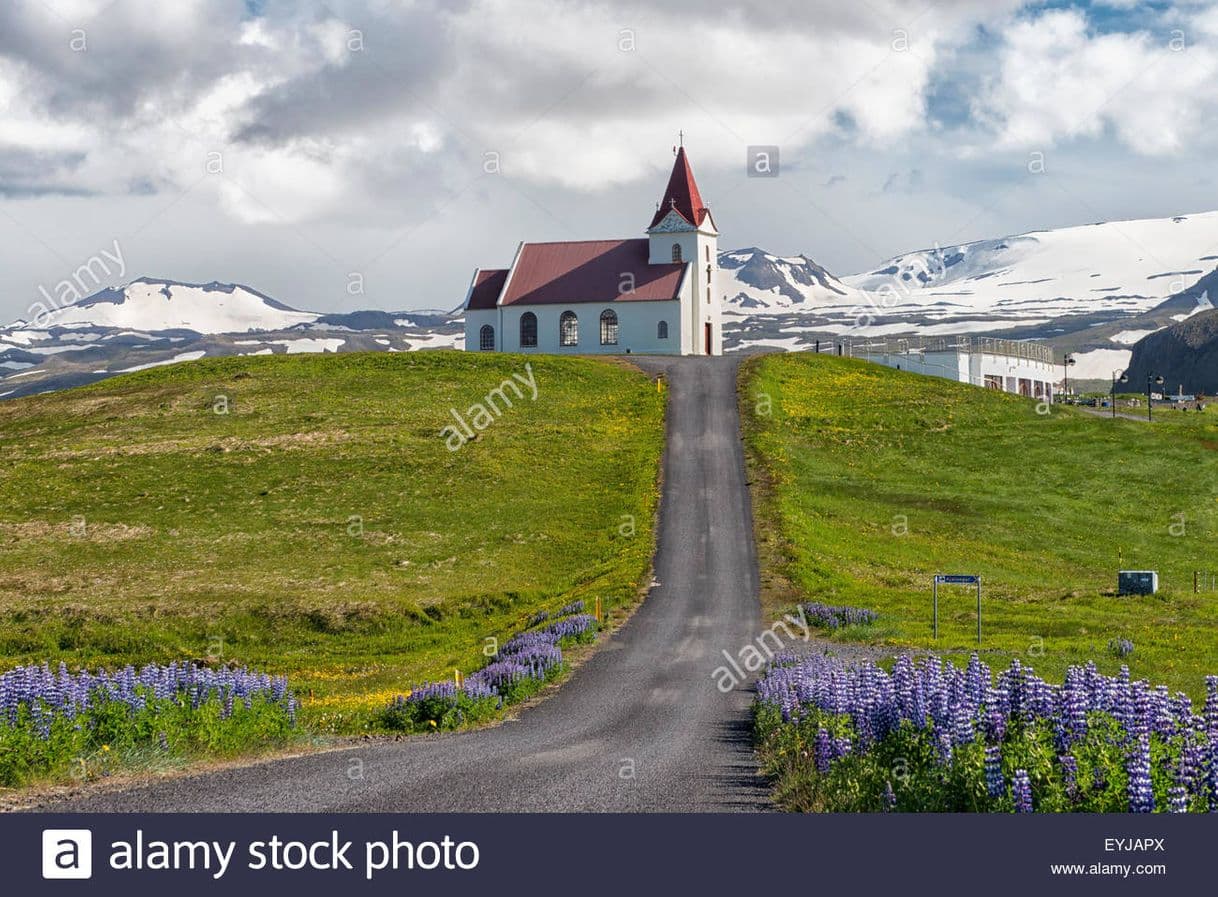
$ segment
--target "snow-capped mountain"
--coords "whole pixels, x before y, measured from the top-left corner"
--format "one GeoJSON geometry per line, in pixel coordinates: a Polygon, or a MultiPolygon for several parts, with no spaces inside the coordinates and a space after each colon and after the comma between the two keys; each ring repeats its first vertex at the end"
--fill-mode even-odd
{"type": "Polygon", "coordinates": [[[72,304],[57,308],[41,303],[35,305],[33,321],[28,322],[32,329],[51,330],[58,328],[131,328],[156,331],[183,330],[206,334],[277,330],[318,320],[319,315],[295,310],[246,286],[219,283],[189,284],[160,279],[140,278],[121,288],[104,290],[72,304]]]}
{"type": "Polygon", "coordinates": [[[365,311],[331,314],[299,311],[244,285],[216,283],[201,285],[141,277],[122,288],[109,288],[61,308],[50,303],[36,304],[26,319],[0,328],[0,399],[90,383],[108,376],[212,356],[235,355],[293,354],[302,352],[393,351],[459,347],[464,343],[461,318],[442,312],[417,311],[405,312],[365,311]]]}
{"type": "Polygon", "coordinates": [[[996,239],[916,251],[890,259],[868,273],[843,278],[847,284],[868,292],[891,290],[895,304],[924,306],[947,303],[978,309],[1056,316],[1105,308],[1142,312],[1186,288],[1218,262],[1218,211],[1169,218],[1119,221],[1028,233],[996,239]]]}
{"type": "Polygon", "coordinates": [[[856,289],[848,287],[818,264],[803,255],[792,257],[777,257],[755,247],[719,253],[720,289],[725,297],[725,308],[751,313],[786,312],[812,309],[825,305],[838,305],[849,300],[858,301],[863,298],[856,289]]]}
{"type": "Polygon", "coordinates": [[[818,341],[856,341],[890,337],[936,337],[967,334],[1047,341],[1061,352],[1077,353],[1081,368],[1110,371],[1128,361],[1130,347],[1135,341],[1211,304],[1199,284],[1218,264],[1218,211],[1169,218],[1120,221],[1028,233],[907,253],[883,262],[868,272],[837,278],[806,257],[781,258],[753,249],[728,251],[720,255],[725,274],[725,344],[734,349],[765,346],[793,349],[811,347],[818,341]]]}

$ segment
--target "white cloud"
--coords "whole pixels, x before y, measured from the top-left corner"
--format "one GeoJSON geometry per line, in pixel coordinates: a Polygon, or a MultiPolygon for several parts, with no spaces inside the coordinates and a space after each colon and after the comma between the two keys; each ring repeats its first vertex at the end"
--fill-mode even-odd
{"type": "Polygon", "coordinates": [[[11,241],[10,263],[0,274],[0,299],[21,313],[34,284],[60,280],[63,266],[119,237],[143,270],[188,279],[243,279],[307,308],[345,302],[346,274],[375,255],[387,307],[456,304],[475,263],[506,263],[518,239],[583,238],[636,232],[661,188],[679,128],[729,246],[754,243],[786,253],[805,251],[841,274],[934,239],[982,237],[1110,217],[1168,215],[1215,203],[1207,177],[1218,53],[1216,5],[1098,11],[1022,9],[1019,0],[819,0],[666,0],[466,0],[268,0],[254,18],[243,0],[188,0],[149,15],[147,0],[51,0],[61,17],[39,2],[0,4],[0,208],[0,236],[11,241]],[[779,144],[786,181],[741,184],[745,144],[779,144]],[[1050,169],[1068,175],[1069,192],[1029,185],[1022,153],[1053,148],[1050,169]],[[66,41],[75,21],[88,32],[89,50],[73,54],[66,41]],[[501,153],[503,176],[483,177],[483,153],[501,153]],[[223,153],[225,177],[203,178],[211,152],[223,153]],[[888,193],[879,189],[890,173],[916,171],[912,176],[888,193]],[[1166,49],[1176,27],[1186,32],[1185,52],[1166,49]],[[631,30],[636,50],[619,51],[623,28],[631,30]],[[363,51],[349,49],[353,28],[362,32],[363,51]]]}
{"type": "Polygon", "coordinates": [[[1218,70],[1218,53],[1213,43],[1199,43],[1173,50],[1171,31],[1095,34],[1080,10],[1055,10],[1015,23],[1005,33],[998,69],[973,104],[977,120],[995,128],[999,147],[1044,149],[1066,139],[1101,136],[1108,129],[1135,152],[1151,155],[1172,155],[1209,132],[1208,121],[1216,103],[1211,85],[1218,70]]]}

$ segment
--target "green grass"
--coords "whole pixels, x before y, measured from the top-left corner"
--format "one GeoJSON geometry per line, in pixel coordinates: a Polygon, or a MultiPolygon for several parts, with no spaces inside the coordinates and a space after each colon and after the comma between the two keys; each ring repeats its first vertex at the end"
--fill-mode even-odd
{"type": "Polygon", "coordinates": [[[484,639],[509,637],[538,609],[554,610],[574,598],[600,599],[620,615],[635,601],[649,567],[663,427],[663,397],[645,376],[625,366],[594,360],[435,352],[209,359],[131,374],[82,389],[0,403],[0,667],[45,660],[89,667],[187,659],[241,663],[290,678],[308,724],[321,731],[357,732],[395,695],[415,682],[481,667],[484,639]],[[533,402],[529,390],[473,441],[452,453],[441,435],[453,406],[463,412],[516,372],[525,378],[530,361],[539,393],[533,402]]]}
{"type": "Polygon", "coordinates": [[[1094,659],[1108,673],[1121,666],[1106,650],[1110,638],[1129,638],[1136,649],[1126,661],[1134,675],[1201,696],[1204,675],[1218,673],[1218,592],[1192,594],[1193,570],[1218,570],[1218,415],[1166,412],[1153,423],[1103,419],[1063,406],[1041,415],[1034,401],[846,359],[792,353],[752,359],[743,373],[741,405],[754,478],[765,607],[774,615],[805,599],[873,608],[880,621],[835,636],[939,651],[963,660],[975,643],[975,598],[965,587],[942,588],[940,640],[931,638],[931,576],[937,572],[980,573],[984,582],[984,659],[996,667],[1017,656],[1049,678],[1058,678],[1068,665],[1094,659]],[[1117,568],[1159,570],[1161,593],[1153,597],[1116,597],[1117,568]]]}

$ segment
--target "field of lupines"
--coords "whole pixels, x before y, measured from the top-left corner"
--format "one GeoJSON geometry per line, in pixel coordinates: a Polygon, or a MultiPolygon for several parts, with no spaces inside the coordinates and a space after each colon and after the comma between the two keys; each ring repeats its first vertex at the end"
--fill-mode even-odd
{"type": "Polygon", "coordinates": [[[415,687],[407,694],[397,696],[381,714],[379,722],[384,728],[413,732],[452,729],[485,721],[504,706],[525,700],[563,670],[562,646],[593,641],[598,628],[595,618],[584,612],[584,602],[580,600],[564,606],[553,619],[545,612],[538,612],[529,621],[529,628],[515,635],[503,644],[482,668],[467,677],[425,683],[415,687]]]}
{"type": "Polygon", "coordinates": [[[1050,685],[1017,660],[997,677],[975,654],[964,670],[931,655],[920,662],[902,654],[889,673],[869,663],[851,665],[828,655],[778,658],[758,684],[755,711],[756,733],[765,768],[776,780],[779,803],[793,810],[856,812],[1218,812],[1218,677],[1207,677],[1205,706],[1198,713],[1188,696],[1131,679],[1126,668],[1117,676],[1104,676],[1092,665],[1070,667],[1062,685],[1050,685]]]}
{"type": "Polygon", "coordinates": [[[108,774],[136,761],[145,766],[150,757],[165,759],[223,755],[288,741],[296,734],[297,703],[284,677],[272,677],[243,668],[210,669],[190,664],[171,663],[110,671],[69,671],[63,663],[54,671],[47,665],[18,667],[0,675],[0,786],[17,786],[35,779],[71,776],[80,780],[108,774]]]}

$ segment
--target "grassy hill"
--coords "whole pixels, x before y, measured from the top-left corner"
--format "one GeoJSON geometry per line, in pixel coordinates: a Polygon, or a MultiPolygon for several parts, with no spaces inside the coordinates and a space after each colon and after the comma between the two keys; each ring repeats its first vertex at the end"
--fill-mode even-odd
{"type": "Polygon", "coordinates": [[[664,400],[650,381],[632,368],[591,360],[439,352],[224,358],[145,370],[92,387],[0,403],[0,667],[41,660],[105,666],[189,658],[235,661],[289,676],[310,720],[326,729],[353,730],[375,708],[412,683],[480,666],[483,638],[510,636],[535,611],[598,595],[611,605],[632,601],[650,564],[664,400]],[[523,384],[509,407],[495,396],[498,415],[474,440],[451,452],[441,431],[495,388],[514,375],[531,378],[538,392],[523,384]]]}
{"type": "Polygon", "coordinates": [[[982,574],[985,660],[1000,665],[1014,655],[1054,678],[1068,665],[1093,659],[1108,673],[1122,663],[1107,650],[1110,639],[1127,638],[1136,648],[1127,661],[1133,673],[1202,696],[1204,674],[1218,673],[1218,592],[1192,594],[1193,570],[1218,571],[1218,417],[1211,413],[1165,414],[1155,424],[1102,418],[1056,405],[1047,416],[1030,400],[842,358],[795,354],[752,359],[745,368],[741,397],[748,447],[758,483],[756,500],[766,608],[774,615],[805,599],[871,608],[881,615],[875,627],[851,627],[835,637],[920,646],[967,657],[975,637],[974,596],[965,589],[946,587],[941,594],[941,638],[931,639],[931,576],[937,572],[982,574]],[[1159,570],[1162,592],[1154,597],[1116,597],[1117,567],[1159,570]]]}

